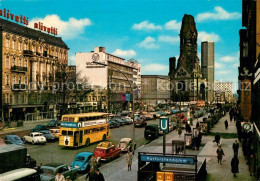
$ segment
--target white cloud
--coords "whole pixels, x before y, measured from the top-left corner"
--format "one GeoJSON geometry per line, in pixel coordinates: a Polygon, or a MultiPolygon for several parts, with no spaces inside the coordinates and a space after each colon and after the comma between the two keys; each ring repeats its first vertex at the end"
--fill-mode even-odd
{"type": "Polygon", "coordinates": [[[51,15],[48,15],[43,18],[39,18],[37,17],[32,19],[30,25],[29,25],[32,29],[34,25],[34,23],[42,22],[44,26],[50,27],[52,26],[58,29],[58,36],[60,36],[64,39],[71,39],[75,38],[84,33],[84,28],[91,25],[91,23],[90,19],[86,18],[82,19],[77,19],[73,17],[70,17],[68,21],[65,21],[61,20],[59,16],[55,14],[51,15]]]}
{"type": "Polygon", "coordinates": [[[229,73],[229,71],[221,70],[215,72],[217,73],[215,74],[220,75],[225,75],[229,73]]]}
{"type": "Polygon", "coordinates": [[[214,9],[214,12],[207,12],[198,14],[196,18],[197,21],[200,22],[207,20],[230,20],[239,19],[241,18],[241,14],[237,12],[229,12],[225,10],[221,7],[220,6],[216,6],[214,9]]]}
{"type": "Polygon", "coordinates": [[[76,58],[75,54],[70,56],[69,57],[69,64],[74,65],[76,64],[76,58]]]}
{"type": "Polygon", "coordinates": [[[136,56],[136,52],[133,50],[126,50],[116,49],[112,54],[123,57],[132,57],[136,56]]]}
{"type": "Polygon", "coordinates": [[[146,37],[143,41],[139,43],[139,46],[146,49],[156,49],[160,47],[154,43],[157,41],[152,37],[148,36],[149,37],[146,37]]]}
{"type": "Polygon", "coordinates": [[[220,38],[219,35],[216,34],[212,32],[213,33],[208,33],[204,31],[200,31],[202,32],[198,32],[198,39],[199,43],[198,41],[199,45],[201,43],[199,42],[205,41],[218,42],[220,38]]]}
{"type": "Polygon", "coordinates": [[[161,35],[158,37],[158,41],[162,42],[171,43],[169,44],[174,44],[179,43],[180,38],[176,36],[176,37],[173,36],[161,35]]]}
{"type": "Polygon", "coordinates": [[[142,73],[146,73],[146,74],[150,73],[154,74],[152,73],[159,73],[164,74],[165,72],[168,73],[168,71],[169,67],[165,65],[161,64],[156,64],[157,63],[153,64],[149,64],[142,67],[142,73]]]}
{"type": "Polygon", "coordinates": [[[236,63],[232,65],[236,68],[238,68],[239,64],[237,63],[236,63]]]}
{"type": "Polygon", "coordinates": [[[155,25],[154,23],[150,23],[149,21],[144,21],[138,24],[134,24],[132,27],[132,29],[137,30],[160,30],[163,28],[159,25],[155,25]]]}
{"type": "Polygon", "coordinates": [[[224,56],[220,58],[221,61],[226,62],[232,62],[237,58],[233,56],[224,56]]]}
{"type": "Polygon", "coordinates": [[[215,68],[218,69],[222,67],[222,64],[221,64],[217,62],[215,62],[215,68]]]}
{"type": "Polygon", "coordinates": [[[174,30],[179,31],[181,27],[181,22],[177,22],[177,20],[172,20],[168,22],[164,25],[164,27],[165,29],[170,30],[174,30]]]}

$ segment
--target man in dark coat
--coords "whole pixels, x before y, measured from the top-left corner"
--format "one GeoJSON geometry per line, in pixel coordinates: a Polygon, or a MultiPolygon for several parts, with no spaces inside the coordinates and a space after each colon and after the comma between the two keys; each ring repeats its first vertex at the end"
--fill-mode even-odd
{"type": "Polygon", "coordinates": [[[228,121],[226,119],[224,123],[225,124],[225,128],[228,129],[228,121]]]}
{"type": "Polygon", "coordinates": [[[96,174],[93,168],[91,168],[89,172],[86,176],[85,180],[88,181],[86,180],[91,181],[95,181],[96,179],[96,174]]]}
{"type": "Polygon", "coordinates": [[[224,152],[221,147],[222,146],[219,146],[216,152],[217,154],[218,164],[219,162],[222,166],[222,160],[223,156],[225,156],[224,152]]]}
{"type": "Polygon", "coordinates": [[[215,141],[217,144],[217,146],[220,142],[220,135],[217,133],[215,136],[215,141]]]}
{"type": "Polygon", "coordinates": [[[238,164],[239,166],[239,161],[236,154],[235,156],[234,154],[234,156],[231,161],[231,170],[234,176],[235,177],[236,177],[236,173],[239,173],[238,164]]]}
{"type": "Polygon", "coordinates": [[[234,155],[238,155],[239,144],[236,139],[234,144],[233,142],[233,146],[232,146],[234,153],[234,155]]]}
{"type": "Polygon", "coordinates": [[[97,169],[96,172],[96,176],[95,181],[105,181],[103,174],[98,170],[100,169],[97,169]]]}
{"type": "Polygon", "coordinates": [[[233,109],[231,109],[229,113],[230,117],[230,122],[232,122],[233,116],[234,112],[233,114],[233,109]]]}

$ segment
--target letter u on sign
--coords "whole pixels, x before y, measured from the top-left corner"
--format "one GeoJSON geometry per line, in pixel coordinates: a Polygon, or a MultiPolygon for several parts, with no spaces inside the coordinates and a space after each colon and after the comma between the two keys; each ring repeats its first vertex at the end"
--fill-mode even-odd
{"type": "Polygon", "coordinates": [[[160,121],[160,125],[159,123],[160,127],[161,132],[162,131],[166,131],[166,133],[169,129],[169,118],[161,118],[160,121]]]}

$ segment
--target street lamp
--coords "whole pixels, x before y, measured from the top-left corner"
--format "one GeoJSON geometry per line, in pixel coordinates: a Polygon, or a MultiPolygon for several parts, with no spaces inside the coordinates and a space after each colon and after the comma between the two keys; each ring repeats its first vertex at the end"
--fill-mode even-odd
{"type": "MultiPolygon", "coordinates": [[[[124,72],[123,72],[118,68],[110,65],[110,67],[111,67],[117,70],[125,77],[128,82],[128,83],[130,86],[132,93],[132,114],[133,122],[133,126],[132,137],[134,143],[135,141],[135,131],[134,116],[134,93],[133,84],[131,84],[128,78],[125,74],[124,72]]],[[[101,62],[93,61],[93,63],[105,66],[109,66],[106,64],[101,62]]]]}

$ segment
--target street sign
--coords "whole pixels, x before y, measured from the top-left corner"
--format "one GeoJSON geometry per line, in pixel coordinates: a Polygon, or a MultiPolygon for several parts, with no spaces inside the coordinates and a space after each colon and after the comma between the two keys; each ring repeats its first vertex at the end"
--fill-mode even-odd
{"type": "Polygon", "coordinates": [[[161,131],[168,132],[169,130],[169,118],[165,117],[161,117],[159,122],[160,128],[161,131]]]}
{"type": "Polygon", "coordinates": [[[183,164],[194,165],[195,161],[193,157],[179,157],[171,156],[155,155],[141,155],[140,159],[141,161],[150,162],[168,163],[175,164],[183,164]]]}

